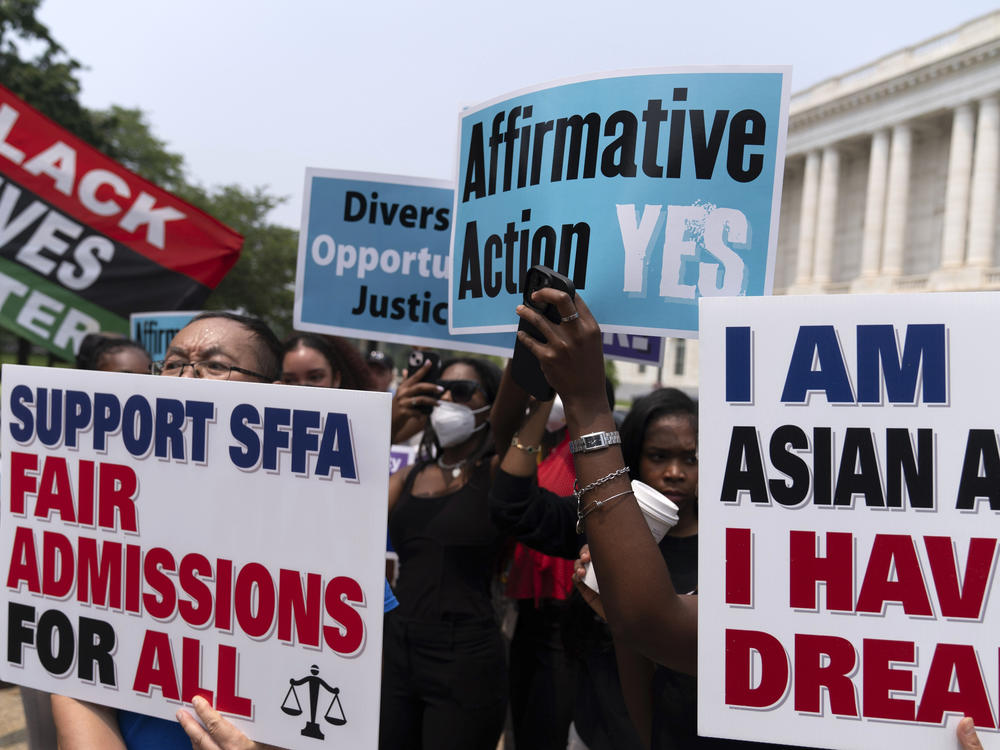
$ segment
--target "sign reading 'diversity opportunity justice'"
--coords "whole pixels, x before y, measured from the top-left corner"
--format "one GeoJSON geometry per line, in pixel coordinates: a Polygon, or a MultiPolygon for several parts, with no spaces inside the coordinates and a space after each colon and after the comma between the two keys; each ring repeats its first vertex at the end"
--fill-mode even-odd
{"type": "Polygon", "coordinates": [[[136,310],[197,308],[237,260],[242,242],[240,235],[191,205],[162,190],[63,129],[0,86],[0,325],[70,360],[86,332],[98,330],[128,332],[128,315],[136,310]]]}
{"type": "Polygon", "coordinates": [[[2,600],[4,646],[1,679],[172,720],[176,710],[201,694],[252,738],[283,747],[303,747],[325,736],[324,747],[359,748],[377,745],[390,400],[388,394],[8,366],[4,368],[1,548],[8,557],[2,600]]]}
{"type": "Polygon", "coordinates": [[[520,299],[524,270],[539,262],[573,279],[605,331],[696,337],[699,297],[767,294],[771,292],[788,106],[789,68],[719,68],[657,70],[582,79],[507,95],[461,113],[452,250],[450,325],[454,332],[515,330],[509,311],[520,299]]]}
{"type": "MultiPolygon", "coordinates": [[[[297,267],[295,305],[295,327],[302,330],[509,356],[515,339],[509,334],[451,336],[448,330],[448,257],[453,197],[452,185],[442,181],[374,174],[311,169],[306,172],[303,219],[297,267]]],[[[515,319],[513,303],[506,312],[509,319],[515,319]]]]}
{"type": "Polygon", "coordinates": [[[1000,295],[992,293],[706,300],[702,305],[699,531],[699,729],[702,734],[836,748],[912,747],[954,749],[954,723],[968,714],[982,731],[996,732],[1000,702],[1000,600],[993,591],[1000,506],[1000,452],[996,380],[1000,356],[982,325],[1000,315],[1000,295]]]}

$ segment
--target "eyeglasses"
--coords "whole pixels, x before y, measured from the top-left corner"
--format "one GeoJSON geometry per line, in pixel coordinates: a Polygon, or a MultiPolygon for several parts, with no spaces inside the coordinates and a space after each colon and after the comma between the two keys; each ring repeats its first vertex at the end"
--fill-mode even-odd
{"type": "Polygon", "coordinates": [[[220,362],[209,361],[194,363],[177,360],[152,362],[150,370],[153,375],[182,376],[186,368],[191,367],[195,378],[200,378],[220,380],[229,380],[233,371],[269,382],[272,378],[257,372],[241,367],[228,365],[220,362]]]}
{"type": "Polygon", "coordinates": [[[474,396],[477,390],[483,390],[481,385],[477,382],[473,380],[437,380],[436,385],[442,387],[444,391],[451,392],[453,402],[464,404],[471,400],[474,396]]]}

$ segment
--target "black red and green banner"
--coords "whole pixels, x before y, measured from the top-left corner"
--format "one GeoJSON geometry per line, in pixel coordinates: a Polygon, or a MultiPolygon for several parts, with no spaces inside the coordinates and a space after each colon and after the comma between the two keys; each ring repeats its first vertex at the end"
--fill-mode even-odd
{"type": "Polygon", "coordinates": [[[197,309],[238,259],[243,237],[188,203],[159,188],[77,138],[0,86],[0,325],[68,359],[84,335],[93,330],[128,332],[128,314],[150,310],[197,309]]]}

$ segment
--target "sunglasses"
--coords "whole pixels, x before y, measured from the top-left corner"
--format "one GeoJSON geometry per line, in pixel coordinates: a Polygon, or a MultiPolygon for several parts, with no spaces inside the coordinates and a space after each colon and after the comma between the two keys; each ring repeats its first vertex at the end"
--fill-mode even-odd
{"type": "Polygon", "coordinates": [[[477,390],[483,390],[480,384],[473,380],[439,380],[435,383],[445,391],[450,392],[454,402],[464,404],[471,400],[474,396],[477,390]]]}

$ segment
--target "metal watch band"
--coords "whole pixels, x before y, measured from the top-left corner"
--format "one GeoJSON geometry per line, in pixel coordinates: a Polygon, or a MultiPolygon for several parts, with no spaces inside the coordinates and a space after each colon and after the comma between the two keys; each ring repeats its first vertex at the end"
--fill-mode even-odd
{"type": "Polygon", "coordinates": [[[571,454],[583,453],[595,451],[603,449],[613,445],[620,445],[621,441],[620,434],[616,431],[605,431],[587,434],[582,436],[578,439],[572,440],[569,445],[571,454]]]}

